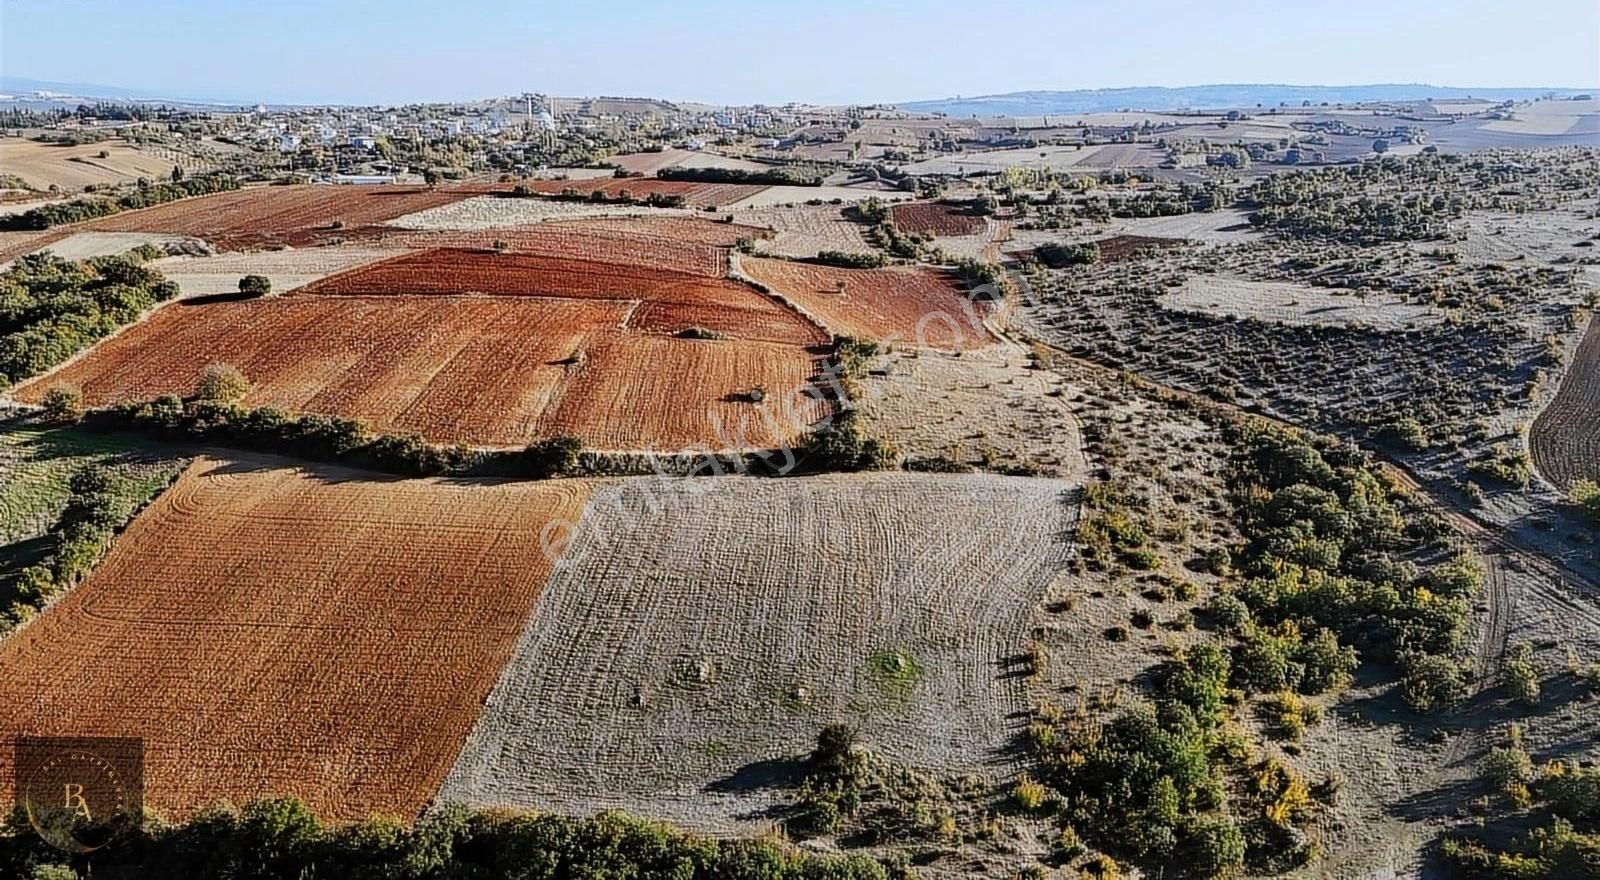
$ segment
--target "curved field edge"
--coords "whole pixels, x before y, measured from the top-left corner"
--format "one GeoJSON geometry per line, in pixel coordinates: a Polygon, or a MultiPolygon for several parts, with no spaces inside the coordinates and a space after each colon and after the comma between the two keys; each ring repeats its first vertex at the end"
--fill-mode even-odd
{"type": "Polygon", "coordinates": [[[924,769],[992,775],[1009,773],[1018,757],[1010,749],[1029,704],[1023,678],[1004,664],[1023,649],[1026,622],[1051,581],[1063,576],[1077,510],[1073,485],[1059,481],[988,476],[882,474],[786,479],[631,480],[598,489],[467,744],[440,791],[439,801],[575,812],[620,808],[718,832],[745,828],[777,803],[778,768],[808,750],[822,724],[849,722],[886,758],[924,769]]]}
{"type": "MultiPolygon", "coordinates": [[[[128,527],[90,577],[0,646],[0,735],[131,735],[145,739],[145,804],[176,818],[224,800],[238,804],[267,794],[300,796],[318,815],[336,819],[418,814],[448,770],[521,631],[551,568],[542,538],[550,524],[575,519],[592,485],[584,481],[384,480],[334,467],[290,467],[269,458],[199,459],[128,527]]],[[[9,776],[0,783],[0,800],[11,796],[9,776]]]]}
{"type": "Polygon", "coordinates": [[[1579,480],[1600,480],[1600,319],[1591,318],[1586,332],[1575,353],[1571,364],[1555,396],[1533,421],[1529,431],[1529,445],[1534,466],[1545,479],[1564,490],[1579,480]]]}

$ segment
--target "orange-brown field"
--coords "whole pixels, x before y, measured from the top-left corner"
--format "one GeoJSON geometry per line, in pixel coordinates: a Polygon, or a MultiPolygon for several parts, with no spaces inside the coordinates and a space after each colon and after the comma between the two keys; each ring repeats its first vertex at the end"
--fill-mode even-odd
{"type": "MultiPolygon", "coordinates": [[[[551,571],[539,535],[549,522],[577,520],[589,492],[583,481],[534,482],[381,480],[331,467],[288,467],[266,460],[200,460],[123,533],[89,579],[0,645],[0,731],[6,735],[135,736],[146,741],[145,803],[170,819],[226,800],[236,804],[268,794],[300,796],[323,817],[356,820],[375,814],[414,816],[429,802],[457,755],[551,571]]],[[[10,797],[11,774],[0,774],[0,794],[10,797]]]]}
{"type": "Polygon", "coordinates": [[[544,223],[526,227],[501,229],[420,231],[402,230],[385,231],[373,230],[373,234],[360,236],[363,244],[412,249],[449,248],[480,250],[498,249],[506,252],[649,268],[716,278],[725,277],[728,269],[728,248],[717,244],[675,239],[665,236],[563,223],[544,223]]]}
{"type": "Polygon", "coordinates": [[[808,346],[827,342],[826,334],[792,310],[743,282],[613,262],[600,262],[523,253],[453,248],[441,248],[411,253],[335,275],[301,288],[299,295],[362,295],[416,294],[433,295],[478,294],[524,297],[563,297],[642,302],[645,307],[640,328],[669,334],[697,326],[730,336],[808,346]]]}
{"type": "MultiPolygon", "coordinates": [[[[815,357],[804,346],[737,339],[697,340],[670,338],[622,329],[635,303],[554,297],[294,296],[258,300],[168,305],[68,365],[16,389],[18,399],[34,402],[59,381],[79,386],[90,406],[192,392],[206,365],[221,362],[237,366],[254,384],[246,403],[360,419],[382,432],[416,432],[433,441],[490,446],[518,446],[536,437],[569,434],[601,448],[676,450],[727,439],[718,427],[756,411],[748,392],[759,385],[774,393],[807,385],[815,370],[815,357]]],[[[785,425],[749,435],[751,446],[770,446],[792,438],[806,425],[785,425]]]]}
{"type": "Polygon", "coordinates": [[[785,260],[745,257],[739,261],[744,274],[805,311],[835,334],[863,337],[937,349],[970,349],[989,345],[995,340],[983,323],[988,307],[980,302],[970,302],[954,279],[939,270],[923,267],[891,267],[879,269],[846,269],[785,260]]]}
{"type": "Polygon", "coordinates": [[[171,233],[201,238],[224,250],[284,245],[300,247],[363,235],[364,228],[411,213],[459,200],[473,194],[467,190],[435,190],[411,186],[325,186],[301,185],[256,187],[179,201],[90,221],[74,228],[103,231],[171,233]]]}

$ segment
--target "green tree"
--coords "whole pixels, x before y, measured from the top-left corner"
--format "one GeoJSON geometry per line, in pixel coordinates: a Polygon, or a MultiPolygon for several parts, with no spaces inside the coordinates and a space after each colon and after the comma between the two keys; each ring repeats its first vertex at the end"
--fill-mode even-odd
{"type": "Polygon", "coordinates": [[[238,289],[241,294],[251,297],[257,297],[264,296],[271,292],[271,280],[261,275],[251,274],[241,277],[238,283],[238,289]]]}

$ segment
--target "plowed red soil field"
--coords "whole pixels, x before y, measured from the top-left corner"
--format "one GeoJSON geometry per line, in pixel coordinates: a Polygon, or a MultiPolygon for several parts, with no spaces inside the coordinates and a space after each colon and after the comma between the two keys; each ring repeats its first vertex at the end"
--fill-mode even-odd
{"type": "MultiPolygon", "coordinates": [[[[245,403],[356,418],[383,432],[415,432],[435,441],[511,447],[554,433],[568,433],[601,448],[677,450],[724,439],[716,423],[760,408],[748,401],[749,390],[760,385],[775,394],[803,385],[815,371],[815,356],[799,345],[731,339],[705,341],[663,338],[621,329],[635,303],[550,297],[310,296],[298,295],[247,301],[168,305],[69,364],[16,390],[17,398],[35,403],[57,381],[76,384],[91,406],[192,392],[205,365],[221,361],[239,367],[254,385],[245,403]]],[[[752,445],[773,446],[805,430],[802,424],[753,436],[752,445]]]]}
{"type": "Polygon", "coordinates": [[[1600,481],[1600,318],[1592,320],[1555,397],[1534,421],[1530,431],[1530,446],[1534,463],[1543,476],[1564,490],[1580,479],[1600,481]]]}
{"type": "Polygon", "coordinates": [[[985,217],[966,213],[960,207],[936,202],[897,203],[891,206],[892,218],[895,226],[904,232],[912,234],[926,233],[934,235],[955,236],[979,234],[986,228],[985,217]]]}
{"type": "Polygon", "coordinates": [[[255,187],[179,201],[90,221],[74,229],[180,234],[201,238],[222,249],[245,249],[272,245],[309,246],[340,238],[359,238],[367,235],[364,228],[411,213],[457,201],[472,194],[469,190],[435,190],[406,186],[302,186],[255,187]]]}
{"type": "Polygon", "coordinates": [[[845,269],[784,260],[742,257],[739,264],[745,274],[805,311],[834,333],[939,349],[971,349],[989,345],[995,341],[982,322],[988,308],[984,303],[970,303],[955,280],[939,270],[922,267],[893,267],[878,269],[845,269]]]}
{"type": "Polygon", "coordinates": [[[653,194],[682,196],[689,207],[719,207],[739,202],[768,188],[764,185],[733,184],[662,180],[650,178],[596,178],[585,180],[563,180],[531,181],[527,184],[533,192],[551,195],[572,191],[586,197],[597,191],[604,193],[607,198],[615,199],[625,194],[634,199],[644,199],[653,194]]]}
{"type": "Polygon", "coordinates": [[[416,249],[453,248],[485,251],[502,245],[505,252],[649,268],[716,278],[725,277],[728,267],[728,249],[717,245],[675,240],[662,236],[593,229],[564,224],[545,223],[530,227],[509,229],[429,231],[392,230],[361,238],[362,245],[416,249]]]}
{"type": "MultiPolygon", "coordinates": [[[[296,795],[326,818],[356,820],[375,814],[414,816],[428,803],[451,766],[526,623],[551,569],[539,536],[547,523],[577,520],[589,493],[586,482],[377,481],[332,467],[287,467],[269,460],[220,461],[200,459],[122,534],[89,579],[0,645],[0,735],[139,736],[145,741],[145,803],[172,820],[224,800],[237,804],[265,795],[296,795]]],[[[11,774],[0,774],[0,795],[10,800],[11,774]]]]}
{"type": "Polygon", "coordinates": [[[442,295],[475,293],[506,296],[591,298],[623,301],[636,300],[654,306],[644,327],[668,333],[698,325],[725,335],[802,345],[824,344],[827,335],[791,309],[739,281],[608,262],[589,261],[510,252],[444,248],[412,253],[336,275],[302,288],[295,295],[378,295],[399,294],[442,295]]]}

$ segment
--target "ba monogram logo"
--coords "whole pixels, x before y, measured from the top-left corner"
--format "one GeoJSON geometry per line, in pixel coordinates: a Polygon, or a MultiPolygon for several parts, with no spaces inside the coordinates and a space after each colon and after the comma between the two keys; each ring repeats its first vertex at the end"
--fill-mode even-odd
{"type": "Polygon", "coordinates": [[[15,743],[16,796],[34,830],[49,844],[69,853],[85,853],[104,848],[139,822],[142,809],[142,740],[123,738],[69,738],[23,737],[15,743]]]}

